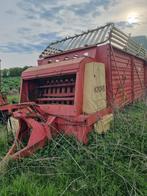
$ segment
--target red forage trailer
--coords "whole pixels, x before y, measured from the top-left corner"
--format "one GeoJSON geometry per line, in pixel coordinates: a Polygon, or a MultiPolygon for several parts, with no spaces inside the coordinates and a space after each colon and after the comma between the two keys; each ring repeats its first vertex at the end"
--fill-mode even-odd
{"type": "Polygon", "coordinates": [[[15,105],[5,105],[0,107],[0,110],[8,113],[19,121],[19,128],[16,133],[16,140],[7,155],[11,156],[14,159],[30,155],[40,148],[44,146],[47,140],[51,140],[54,135],[59,134],[73,135],[80,141],[84,143],[88,143],[88,135],[94,128],[100,133],[105,132],[109,127],[110,122],[113,117],[113,110],[126,105],[144,97],[147,89],[147,74],[146,51],[129,36],[123,33],[112,24],[107,24],[105,26],[88,31],[81,34],[66,38],[62,40],[51,43],[42,53],[38,62],[38,66],[30,68],[23,72],[20,96],[20,103],[15,105]],[[20,150],[17,150],[17,145],[22,143],[27,140],[26,146],[20,150]]]}

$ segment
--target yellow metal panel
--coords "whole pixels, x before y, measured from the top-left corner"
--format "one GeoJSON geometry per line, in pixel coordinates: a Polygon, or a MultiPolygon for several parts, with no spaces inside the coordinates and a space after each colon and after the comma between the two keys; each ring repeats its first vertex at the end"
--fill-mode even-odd
{"type": "Polygon", "coordinates": [[[110,126],[113,119],[113,114],[109,114],[105,116],[104,115],[103,119],[102,119],[95,123],[94,127],[95,131],[99,133],[100,134],[104,133],[110,129],[110,126]]]}
{"type": "Polygon", "coordinates": [[[93,62],[89,63],[88,62],[85,66],[84,84],[84,88],[83,105],[83,112],[89,114],[90,114],[103,109],[106,108],[106,91],[105,72],[105,65],[101,63],[93,62]]]}
{"type": "Polygon", "coordinates": [[[14,137],[16,133],[19,128],[19,121],[16,119],[12,117],[10,118],[9,119],[9,120],[7,124],[8,133],[9,132],[11,132],[12,130],[14,137]]]}

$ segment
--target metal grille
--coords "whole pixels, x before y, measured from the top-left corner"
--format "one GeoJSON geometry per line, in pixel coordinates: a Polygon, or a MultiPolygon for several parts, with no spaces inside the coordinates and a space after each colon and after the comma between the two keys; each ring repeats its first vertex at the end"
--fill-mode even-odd
{"type": "Polygon", "coordinates": [[[60,104],[73,105],[74,103],[75,92],[75,88],[76,74],[71,74],[69,75],[56,76],[45,78],[39,79],[34,82],[34,83],[38,85],[35,87],[34,91],[36,95],[34,97],[34,94],[32,95],[31,96],[32,92],[29,92],[30,96],[31,94],[30,98],[34,101],[40,104],[60,104]]]}
{"type": "Polygon", "coordinates": [[[129,53],[142,58],[145,59],[147,56],[147,51],[139,44],[132,38],[121,31],[119,29],[115,27],[113,27],[110,33],[110,40],[109,38],[111,45],[112,45],[129,53]]]}
{"type": "Polygon", "coordinates": [[[81,34],[66,38],[49,44],[49,46],[44,50],[40,56],[40,58],[45,58],[52,55],[61,53],[70,50],[79,48],[83,48],[89,46],[95,45],[99,45],[103,43],[110,43],[114,46],[122,50],[139,57],[144,59],[147,57],[147,53],[145,49],[131,38],[131,37],[127,35],[114,26],[115,25],[111,23],[104,26],[94,29],[88,31],[81,34]]]}

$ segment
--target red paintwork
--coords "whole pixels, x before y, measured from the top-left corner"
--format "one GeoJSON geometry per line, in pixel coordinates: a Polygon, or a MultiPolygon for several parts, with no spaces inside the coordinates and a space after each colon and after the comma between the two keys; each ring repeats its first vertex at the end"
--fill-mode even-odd
{"type": "Polygon", "coordinates": [[[57,55],[53,55],[47,58],[38,60],[38,66],[42,65],[46,65],[47,64],[51,61],[53,63],[54,63],[58,60],[59,61],[63,61],[67,58],[69,59],[73,59],[78,56],[79,57],[83,57],[84,54],[88,52],[88,56],[92,58],[95,58],[96,56],[96,52],[97,52],[96,48],[98,47],[95,46],[90,46],[90,47],[79,49],[81,48],[75,49],[61,53],[59,54],[61,55],[55,54],[57,55]]]}
{"type": "Polygon", "coordinates": [[[0,95],[0,106],[3,105],[7,104],[7,98],[1,94],[0,95]]]}
{"type": "Polygon", "coordinates": [[[105,63],[106,67],[106,74],[107,92],[107,96],[108,104],[115,107],[121,107],[138,99],[144,96],[145,90],[145,83],[147,84],[145,77],[145,75],[147,67],[146,61],[115,48],[112,48],[109,44],[99,47],[98,47],[97,51],[96,60],[105,63]]]}
{"type": "Polygon", "coordinates": [[[145,61],[120,50],[115,48],[108,44],[97,47],[95,46],[83,49],[76,49],[59,55],[55,55],[38,61],[38,67],[29,69],[22,74],[21,95],[20,104],[3,106],[0,109],[4,111],[8,110],[13,116],[19,120],[20,126],[16,136],[16,141],[20,143],[27,138],[27,143],[25,148],[17,152],[15,143],[7,154],[12,156],[12,158],[16,159],[20,157],[27,156],[33,153],[39,148],[43,147],[46,141],[51,139],[53,135],[63,133],[69,135],[73,135],[80,141],[87,144],[88,138],[88,134],[93,128],[94,123],[107,114],[112,113],[113,107],[121,107],[138,99],[144,95],[147,84],[147,65],[145,61]],[[84,74],[85,64],[93,61],[105,63],[106,79],[107,101],[107,108],[90,115],[84,114],[82,110],[83,100],[84,74]],[[89,57],[83,57],[83,54],[88,53],[89,57]],[[52,63],[47,63],[52,59],[52,63]],[[61,62],[56,62],[57,59],[61,62]],[[79,58],[72,58],[76,56],[79,58]]]}

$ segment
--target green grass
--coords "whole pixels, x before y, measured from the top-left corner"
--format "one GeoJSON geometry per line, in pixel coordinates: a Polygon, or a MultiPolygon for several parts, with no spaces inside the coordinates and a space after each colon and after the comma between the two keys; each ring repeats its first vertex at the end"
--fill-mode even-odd
{"type": "Polygon", "coordinates": [[[8,136],[6,128],[0,124],[0,157],[5,155],[3,154],[6,152],[8,145],[8,139],[7,134],[8,136]]]}
{"type": "MultiPolygon", "coordinates": [[[[34,156],[18,161],[10,161],[7,170],[1,175],[0,182],[0,195],[4,195],[39,196],[54,196],[58,195],[77,196],[100,196],[98,195],[107,196],[124,196],[131,195],[129,196],[147,195],[146,184],[147,150],[146,146],[147,142],[147,106],[143,103],[137,103],[132,106],[129,106],[124,110],[115,114],[115,118],[112,124],[111,129],[105,136],[99,135],[93,131],[89,136],[89,141],[88,145],[82,145],[74,138],[61,135],[49,142],[44,149],[38,151],[34,156]]],[[[0,137],[0,153],[2,157],[7,147],[4,135],[0,137]]]]}

